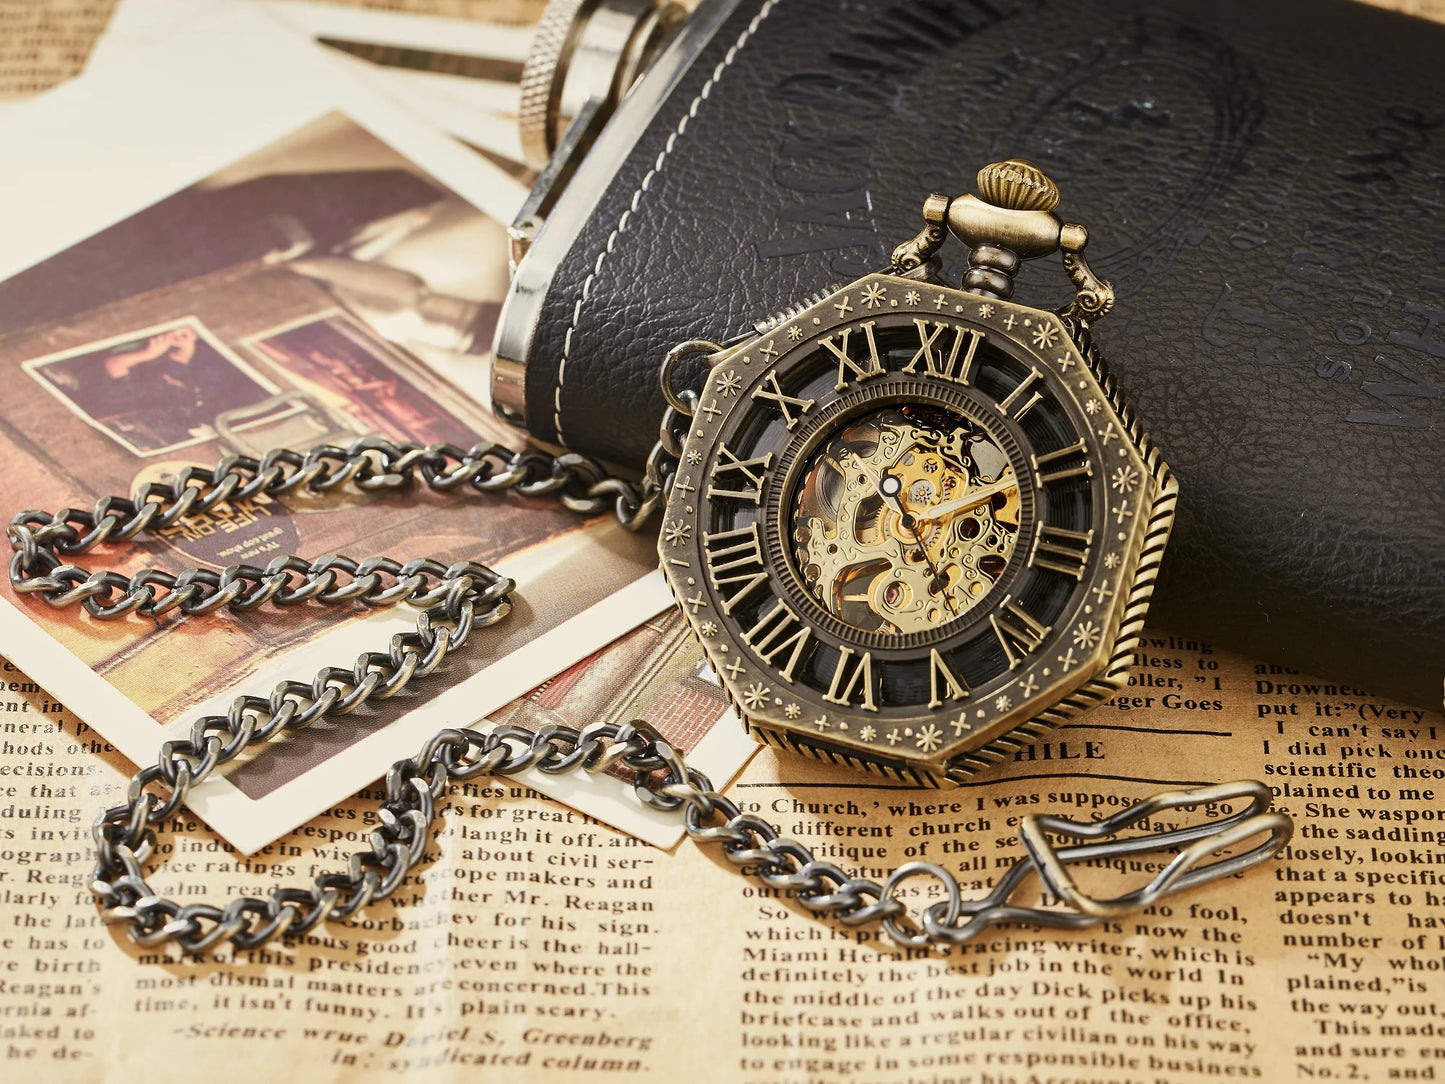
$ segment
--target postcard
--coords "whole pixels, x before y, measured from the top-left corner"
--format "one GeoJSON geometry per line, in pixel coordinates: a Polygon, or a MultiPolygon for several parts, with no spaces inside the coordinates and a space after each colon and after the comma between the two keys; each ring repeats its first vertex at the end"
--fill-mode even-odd
{"type": "Polygon", "coordinates": [[[184,317],[161,325],[125,333],[111,339],[24,362],[21,369],[86,424],[98,430],[138,458],[174,452],[217,436],[211,424],[220,403],[231,409],[273,403],[280,388],[254,370],[193,317],[184,317]]]}
{"type": "MultiPolygon", "coordinates": [[[[362,436],[463,448],[478,442],[522,444],[484,405],[491,332],[507,280],[504,227],[520,189],[509,177],[324,59],[319,50],[252,11],[217,18],[164,40],[154,61],[98,70],[0,119],[17,159],[0,179],[7,279],[0,283],[0,366],[15,393],[0,401],[0,454],[6,459],[9,509],[79,507],[156,482],[175,485],[188,469],[281,446],[344,445],[362,436]]],[[[192,806],[239,849],[250,853],[374,779],[443,725],[470,725],[669,606],[650,539],[627,533],[606,515],[584,520],[547,499],[415,487],[401,493],[262,494],[183,517],[156,536],[99,548],[76,563],[133,573],[265,564],[285,554],[484,561],[519,582],[509,619],[481,631],[436,674],[382,705],[296,732],[235,762],[192,793],[192,806]]],[[[0,651],[138,763],[151,763],[162,740],[185,733],[197,714],[223,713],[235,697],[350,663],[415,624],[414,611],[308,605],[184,619],[180,614],[107,622],[7,591],[0,609],[0,651]]]]}
{"type": "Polygon", "coordinates": [[[405,160],[424,162],[427,174],[498,224],[511,223],[527,189],[501,168],[440,133],[417,114],[329,58],[328,53],[266,15],[261,5],[216,2],[186,7],[206,10],[211,16],[130,53],[118,71],[107,64],[3,115],[4,132],[16,142],[7,147],[7,167],[0,179],[10,236],[0,255],[0,279],[7,277],[130,215],[162,196],[193,184],[235,163],[244,153],[275,143],[329,112],[345,112],[405,160]]]}

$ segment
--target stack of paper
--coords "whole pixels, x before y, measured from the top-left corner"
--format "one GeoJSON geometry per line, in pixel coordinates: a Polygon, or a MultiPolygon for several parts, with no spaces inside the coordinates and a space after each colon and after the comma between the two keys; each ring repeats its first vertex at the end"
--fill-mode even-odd
{"type": "MultiPolygon", "coordinates": [[[[83,507],[232,455],[381,436],[394,441],[525,444],[489,413],[491,333],[507,286],[507,226],[527,192],[516,132],[517,78],[531,29],[282,0],[123,0],[82,76],[4,115],[0,137],[10,154],[0,185],[0,362],[10,392],[0,404],[0,451],[10,468],[3,511],[83,507]]],[[[133,543],[101,547],[76,563],[124,571],[262,566],[285,554],[485,561],[519,582],[513,615],[476,636],[445,670],[383,706],[287,735],[228,765],[192,793],[190,805],[239,849],[253,852],[357,790],[444,726],[471,726],[669,607],[650,537],[629,535],[606,515],[584,520],[546,499],[484,496],[469,488],[451,493],[285,495],[224,504],[133,543]]],[[[0,652],[142,766],[201,714],[222,714],[239,693],[266,695],[284,679],[309,681],[324,666],[345,666],[415,625],[415,611],[311,606],[152,621],[138,614],[110,623],[8,591],[0,600],[0,652]]],[[[657,843],[673,844],[681,832],[614,788],[533,775],[525,781],[657,843]]],[[[751,748],[719,695],[688,742],[714,779],[731,778],[751,748]]],[[[681,635],[668,638],[694,677],[704,672],[700,653],[681,635]]]]}

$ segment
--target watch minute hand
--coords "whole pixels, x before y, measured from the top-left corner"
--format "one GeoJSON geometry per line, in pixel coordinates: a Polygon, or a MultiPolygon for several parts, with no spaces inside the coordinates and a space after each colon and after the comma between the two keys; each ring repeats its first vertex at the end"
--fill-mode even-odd
{"type": "Polygon", "coordinates": [[[1011,477],[991,484],[957,499],[938,505],[922,509],[915,514],[918,520],[932,520],[953,512],[967,512],[989,501],[995,496],[1017,488],[1018,483],[1016,478],[1011,477]]]}
{"type": "Polygon", "coordinates": [[[958,610],[947,591],[947,581],[939,572],[917,532],[917,518],[904,508],[900,500],[902,488],[901,480],[889,471],[877,475],[856,453],[852,457],[854,463],[877,490],[888,506],[899,515],[903,526],[912,535],[914,542],[930,573],[930,592],[941,595],[953,616],[958,617],[958,610]]]}

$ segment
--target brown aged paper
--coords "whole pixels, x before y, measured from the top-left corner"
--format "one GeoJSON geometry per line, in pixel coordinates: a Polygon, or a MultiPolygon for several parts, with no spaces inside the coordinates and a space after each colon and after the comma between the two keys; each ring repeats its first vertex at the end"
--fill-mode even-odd
{"type": "MultiPolygon", "coordinates": [[[[314,1082],[402,1077],[551,1081],[638,1077],[777,1082],[1183,1082],[1220,1079],[1431,1079],[1445,1072],[1445,846],[1445,718],[1377,700],[1358,690],[1256,664],[1179,637],[1150,633],[1129,691],[972,784],[947,793],[901,788],[764,751],[728,793],[828,859],[877,879],[910,857],[944,863],[977,894],[1019,855],[1014,826],[1027,811],[1098,818],[1152,792],[1246,776],[1267,780],[1300,829],[1284,859],[1098,929],[1074,934],[1002,927],[951,953],[900,951],[877,934],[820,920],[734,871],[716,852],[685,842],[672,853],[651,848],[509,781],[480,779],[452,790],[429,862],[355,925],[332,927],[297,944],[195,962],[136,947],[101,925],[89,897],[88,826],[97,806],[118,802],[131,767],[68,713],[9,670],[0,706],[0,1071],[8,1080],[258,1078],[290,1073],[314,1082]]],[[[239,859],[188,814],[179,818],[152,887],[189,903],[307,882],[363,845],[377,795],[375,786],[249,858],[239,859]]],[[[1081,874],[1086,889],[1135,887],[1161,867],[1152,855],[1081,874]]]]}
{"type": "Polygon", "coordinates": [[[38,93],[78,73],[83,65],[93,42],[105,27],[115,0],[0,0],[0,103],[38,93]]]}
{"type": "MultiPolygon", "coordinates": [[[[510,783],[480,779],[452,794],[429,862],[357,926],[339,926],[300,944],[200,964],[138,949],[99,924],[87,890],[94,809],[119,800],[133,766],[12,668],[0,668],[0,1079],[26,1081],[303,1079],[317,1082],[389,1079],[569,1081],[642,1077],[773,1082],[1143,1082],[1445,1079],[1445,836],[1445,721],[1325,680],[1285,672],[1164,633],[1150,634],[1129,692],[969,786],[946,794],[900,789],[763,751],[728,793],[845,868],[876,876],[912,856],[940,861],[980,888],[1018,854],[1012,824],[1024,811],[1100,816],[1160,788],[1249,776],[1268,781],[1300,828],[1284,859],[1100,930],[1072,934],[1003,928],[946,955],[899,952],[874,934],[815,920],[690,842],[669,853],[650,848],[510,783]]],[[[375,787],[245,860],[186,814],[150,884],[189,903],[307,881],[363,844],[375,787]]],[[[32,89],[83,61],[84,46],[59,45],[99,31],[105,4],[0,2],[0,94],[32,89]],[[54,43],[38,52],[24,43],[29,32],[54,43]]],[[[379,5],[451,15],[478,13],[464,0],[379,5]]],[[[1441,18],[1441,3],[1385,4],[1441,18]]],[[[1149,870],[1126,871],[1131,887],[1149,870]]]]}

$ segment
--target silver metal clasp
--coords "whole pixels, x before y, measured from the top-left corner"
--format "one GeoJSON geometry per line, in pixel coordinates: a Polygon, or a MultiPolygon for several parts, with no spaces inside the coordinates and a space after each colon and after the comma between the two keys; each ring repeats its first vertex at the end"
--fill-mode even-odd
{"type": "Polygon", "coordinates": [[[910,947],[967,942],[997,924],[1022,924],[1078,930],[1145,909],[1167,896],[1221,878],[1238,874],[1277,855],[1292,838],[1293,822],[1286,814],[1270,811],[1273,795],[1263,783],[1250,780],[1155,795],[1099,822],[1080,822],[1054,816],[1028,815],[1018,829],[1027,856],[1018,860],[983,899],[964,901],[952,873],[931,863],[909,863],[896,870],[884,887],[883,899],[894,899],[903,880],[922,875],[934,877],[944,886],[946,897],[925,907],[918,921],[901,914],[884,919],[884,925],[895,940],[910,947]],[[1183,847],[1144,887],[1108,899],[1091,896],[1080,890],[1066,867],[1081,864],[1107,864],[1125,857],[1171,849],[1183,847]],[[1191,810],[1241,800],[1248,802],[1243,810],[1213,821],[1120,839],[1110,838],[1169,809],[1191,810]],[[1048,890],[1064,908],[1022,907],[1007,902],[1024,880],[1035,872],[1048,890]],[[1087,841],[1074,846],[1056,847],[1049,834],[1087,841]],[[1266,838],[1240,853],[1223,853],[1261,835],[1266,838]]]}

